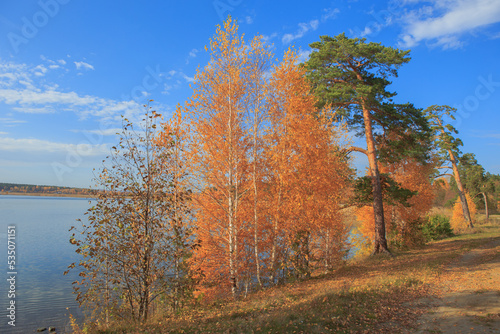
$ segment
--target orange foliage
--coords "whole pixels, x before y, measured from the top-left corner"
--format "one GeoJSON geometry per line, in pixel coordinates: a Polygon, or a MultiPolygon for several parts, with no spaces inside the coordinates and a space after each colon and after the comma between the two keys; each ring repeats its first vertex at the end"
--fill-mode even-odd
{"type": "Polygon", "coordinates": [[[338,149],[332,140],[338,136],[321,115],[316,117],[310,113],[314,110],[315,99],[304,76],[304,70],[296,66],[297,56],[294,52],[288,50],[281,64],[276,66],[270,83],[272,99],[270,109],[270,119],[271,125],[266,134],[266,151],[271,192],[274,196],[268,200],[272,214],[273,238],[271,245],[271,267],[276,267],[278,263],[286,262],[287,250],[299,233],[306,232],[310,235],[308,261],[316,259],[328,268],[339,258],[340,250],[345,244],[346,232],[338,214],[338,206],[345,191],[348,172],[347,164],[334,154],[338,149]]]}
{"type": "MultiPolygon", "coordinates": [[[[465,230],[469,227],[464,217],[461,200],[459,196],[454,204],[452,217],[450,222],[452,229],[456,232],[460,232],[465,230]]],[[[474,219],[477,212],[477,209],[475,204],[471,197],[468,193],[465,193],[466,199],[468,205],[471,218],[474,219]]]]}
{"type": "MultiPolygon", "coordinates": [[[[219,27],[215,36],[210,42],[211,52],[210,65],[196,74],[194,94],[187,104],[186,110],[192,130],[188,155],[192,175],[194,179],[193,185],[198,189],[195,198],[197,213],[198,237],[202,245],[194,255],[194,261],[200,264],[205,276],[205,285],[212,287],[214,296],[221,291],[226,292],[230,291],[234,297],[237,293],[241,279],[241,266],[246,254],[243,240],[248,227],[245,218],[242,214],[242,204],[247,200],[250,185],[248,176],[249,166],[249,153],[250,145],[244,116],[250,97],[247,93],[250,78],[247,74],[252,60],[250,55],[255,55],[254,59],[258,59],[258,50],[247,47],[237,33],[237,25],[229,18],[223,29],[219,27]]],[[[258,43],[251,46],[259,48],[258,43]]]]}
{"type": "Polygon", "coordinates": [[[280,64],[273,67],[269,79],[263,70],[265,61],[270,55],[258,36],[247,46],[237,33],[237,26],[230,18],[211,40],[211,63],[196,75],[194,93],[183,112],[187,114],[190,131],[189,147],[185,152],[196,192],[194,199],[196,211],[197,236],[202,246],[195,251],[193,262],[203,270],[203,294],[209,298],[237,295],[252,288],[260,277],[266,284],[275,284],[281,275],[291,270],[296,272],[317,265],[327,269],[340,259],[347,240],[347,231],[340,219],[338,208],[346,187],[346,179],[350,172],[347,162],[340,156],[337,141],[342,134],[320,115],[314,115],[316,101],[304,76],[304,70],[297,66],[298,59],[296,52],[288,51],[280,64]]]}
{"type": "Polygon", "coordinates": [[[435,165],[430,163],[426,164],[419,163],[413,160],[404,160],[398,163],[388,166],[382,169],[391,173],[393,177],[402,187],[412,191],[418,192],[408,200],[409,208],[402,205],[388,206],[384,209],[390,213],[390,218],[388,226],[388,234],[393,236],[393,243],[403,246],[411,246],[418,242],[420,238],[418,228],[419,218],[424,217],[432,207],[434,195],[430,177],[435,165]]]}
{"type": "MultiPolygon", "coordinates": [[[[389,241],[394,245],[407,247],[413,245],[418,242],[420,237],[418,228],[419,218],[425,216],[431,208],[433,200],[434,194],[430,176],[434,168],[434,164],[424,164],[408,159],[395,164],[382,166],[380,167],[381,173],[390,173],[391,177],[401,185],[401,187],[418,192],[408,200],[409,207],[399,204],[391,205],[384,202],[384,215],[386,223],[386,232],[389,237],[389,241]]],[[[368,253],[367,249],[373,244],[374,236],[374,224],[373,209],[370,207],[363,207],[356,210],[357,219],[363,224],[358,228],[358,232],[362,237],[357,242],[357,247],[364,253],[368,253]]]]}

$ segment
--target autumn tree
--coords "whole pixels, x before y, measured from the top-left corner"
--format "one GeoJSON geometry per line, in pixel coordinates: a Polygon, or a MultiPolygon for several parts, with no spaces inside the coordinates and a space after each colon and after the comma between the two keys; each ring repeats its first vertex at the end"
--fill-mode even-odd
{"type": "Polygon", "coordinates": [[[78,303],[94,311],[94,316],[107,322],[119,318],[131,318],[142,323],[148,319],[153,301],[165,298],[172,288],[171,273],[176,271],[176,263],[180,248],[184,248],[184,254],[189,251],[192,241],[190,226],[178,217],[188,215],[188,206],[183,204],[188,200],[189,192],[175,187],[182,175],[178,174],[173,165],[172,157],[175,153],[173,140],[161,146],[154,144],[156,124],[160,115],[146,106],[147,110],[138,127],[134,126],[128,119],[123,118],[123,128],[118,145],[112,148],[111,154],[104,162],[104,166],[96,178],[98,191],[94,205],[87,211],[88,222],[83,223],[83,229],[79,234],[73,233],[70,242],[77,246],[76,252],[83,257],[78,263],[74,263],[69,267],[80,271],[81,280],[74,282],[78,303]],[[179,244],[181,238],[184,244],[179,244]]]}
{"type": "Polygon", "coordinates": [[[262,149],[263,123],[267,118],[267,102],[268,88],[265,74],[269,71],[272,55],[261,36],[252,39],[248,52],[247,88],[248,97],[246,103],[247,114],[246,118],[251,125],[249,128],[249,134],[251,137],[251,157],[249,162],[251,166],[252,184],[253,234],[253,245],[256,277],[259,287],[263,287],[261,268],[261,248],[259,247],[262,242],[260,235],[263,226],[262,207],[259,203],[259,198],[262,192],[263,165],[262,158],[262,149]]]}
{"type": "Polygon", "coordinates": [[[371,42],[366,44],[366,39],[349,39],[344,33],[335,37],[321,36],[321,41],[310,44],[313,51],[305,65],[314,92],[318,99],[317,107],[331,106],[336,114],[345,118],[350,126],[366,139],[366,148],[352,147],[347,151],[356,151],[367,155],[369,163],[369,174],[373,196],[374,226],[375,236],[374,253],[388,252],[381,180],[378,162],[380,158],[395,160],[408,156],[421,158],[426,155],[426,149],[418,143],[428,135],[427,124],[420,110],[409,104],[394,104],[391,99],[397,94],[388,91],[387,86],[391,83],[388,78],[397,76],[398,67],[410,60],[409,51],[403,51],[371,42]],[[384,142],[383,148],[378,144],[384,142]]]}
{"type": "Polygon", "coordinates": [[[412,246],[420,241],[421,234],[419,228],[424,218],[428,213],[432,207],[434,195],[432,187],[432,177],[435,165],[431,163],[424,163],[411,159],[406,159],[399,162],[388,165],[381,170],[390,172],[396,182],[398,182],[403,188],[414,192],[414,195],[407,199],[407,203],[394,203],[387,206],[387,208],[390,213],[389,235],[392,235],[392,242],[402,247],[412,246]]]}
{"type": "Polygon", "coordinates": [[[189,158],[193,183],[196,188],[197,221],[198,231],[197,235],[201,242],[201,247],[196,256],[202,262],[206,281],[211,281],[213,285],[220,288],[229,287],[232,295],[237,296],[241,279],[241,267],[249,253],[243,242],[243,238],[248,238],[249,222],[242,215],[244,204],[249,201],[252,184],[250,172],[252,168],[250,163],[252,142],[248,135],[248,124],[244,121],[253,93],[248,87],[253,75],[248,72],[252,69],[250,55],[256,52],[252,48],[259,48],[260,44],[256,41],[247,48],[242,37],[238,36],[236,23],[229,18],[222,27],[218,27],[214,38],[210,40],[211,59],[209,65],[196,74],[193,95],[186,105],[185,112],[188,116],[191,133],[189,158]]]}
{"type": "Polygon", "coordinates": [[[170,184],[172,191],[170,195],[171,203],[170,213],[171,217],[171,236],[170,255],[172,259],[172,268],[169,277],[168,286],[170,293],[167,295],[171,302],[172,308],[176,310],[190,297],[198,282],[199,273],[194,270],[191,261],[192,252],[200,245],[194,241],[195,234],[192,198],[192,191],[188,181],[186,152],[188,148],[188,129],[179,106],[168,121],[162,124],[161,131],[155,138],[154,145],[168,158],[163,161],[163,169],[170,172],[172,177],[170,184]]]}
{"type": "Polygon", "coordinates": [[[230,18],[217,31],[210,44],[211,57],[210,64],[196,74],[193,93],[182,112],[187,115],[190,136],[187,157],[190,165],[191,183],[196,190],[193,196],[196,209],[197,236],[201,245],[195,252],[194,261],[203,271],[203,293],[224,297],[228,291],[234,298],[252,288],[275,284],[289,273],[296,273],[305,278],[317,262],[330,269],[345,246],[347,234],[337,212],[350,170],[337,141],[339,135],[333,125],[318,114],[315,106],[316,100],[305,77],[305,71],[297,66],[297,54],[291,50],[286,53],[283,61],[269,68],[271,55],[260,37],[256,37],[248,44],[238,35],[236,24],[230,18]]]}
{"type": "Polygon", "coordinates": [[[340,250],[345,244],[346,232],[338,214],[339,206],[345,192],[346,184],[351,172],[346,161],[342,157],[339,140],[341,136],[341,130],[333,126],[323,114],[318,114],[315,109],[316,97],[310,92],[310,88],[305,76],[305,70],[297,66],[297,54],[291,50],[286,53],[282,62],[274,67],[269,83],[270,89],[269,125],[266,134],[266,147],[265,154],[268,165],[270,196],[269,200],[272,223],[271,260],[272,280],[277,274],[277,268],[285,266],[289,260],[300,275],[309,276],[313,261],[318,260],[326,269],[331,269],[334,261],[339,258],[340,250]]]}
{"type": "MultiPolygon", "coordinates": [[[[464,218],[469,227],[473,227],[468,201],[465,195],[465,191],[458,168],[458,160],[461,153],[459,147],[463,145],[462,141],[454,135],[458,134],[458,132],[452,125],[445,122],[445,116],[453,120],[456,109],[448,106],[440,106],[434,105],[429,107],[424,111],[431,127],[433,133],[436,152],[439,157],[439,164],[438,169],[452,170],[454,174],[448,174],[453,177],[456,183],[462,207],[464,218]],[[446,164],[452,164],[450,166],[446,164]]],[[[442,173],[442,175],[447,175],[447,173],[442,173]]]]}
{"type": "MultiPolygon", "coordinates": [[[[450,222],[452,229],[456,232],[460,232],[465,230],[470,227],[469,222],[468,223],[463,214],[462,206],[460,198],[457,198],[456,202],[454,203],[452,215],[450,222]]],[[[465,192],[465,196],[469,205],[469,210],[471,217],[475,217],[476,213],[476,206],[472,198],[469,193],[465,192]]]]}

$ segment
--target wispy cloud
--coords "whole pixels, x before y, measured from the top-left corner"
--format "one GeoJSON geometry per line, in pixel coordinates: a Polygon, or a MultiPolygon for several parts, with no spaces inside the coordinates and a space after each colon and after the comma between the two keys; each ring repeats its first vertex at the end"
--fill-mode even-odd
{"type": "Polygon", "coordinates": [[[78,62],[74,62],[75,65],[77,70],[83,69],[88,70],[94,70],[94,67],[92,65],[82,61],[78,62]]]}
{"type": "Polygon", "coordinates": [[[196,57],[196,55],[199,51],[199,50],[195,48],[193,49],[189,52],[189,57],[194,58],[196,57]]]}
{"type": "Polygon", "coordinates": [[[5,137],[0,137],[0,151],[30,152],[41,153],[39,152],[55,153],[60,152],[64,153],[69,152],[77,152],[82,156],[96,156],[109,153],[109,147],[105,144],[94,145],[86,144],[72,144],[55,142],[44,140],[29,138],[17,139],[5,137]]]}
{"type": "MultiPolygon", "coordinates": [[[[64,91],[57,84],[50,85],[46,79],[36,75],[37,71],[41,69],[40,65],[34,66],[29,66],[25,64],[18,64],[10,62],[2,62],[0,59],[0,101],[12,107],[12,110],[23,113],[38,114],[49,114],[57,111],[64,112],[73,112],[83,119],[93,116],[104,122],[118,120],[120,115],[138,115],[142,109],[140,104],[134,101],[120,101],[89,95],[83,95],[73,91],[64,91]]],[[[9,118],[4,118],[2,122],[8,126],[13,126],[22,122],[9,118]]],[[[43,60],[49,63],[54,62],[44,58],[43,60]]],[[[57,63],[62,65],[63,61],[57,61],[57,63]]]]}
{"type": "Polygon", "coordinates": [[[33,73],[37,76],[43,76],[47,73],[48,69],[43,65],[39,65],[34,68],[35,73],[33,73]]]}
{"type": "Polygon", "coordinates": [[[14,107],[12,109],[18,112],[32,114],[50,114],[55,113],[55,110],[51,107],[37,107],[39,108],[31,107],[14,107]]]}
{"type": "Polygon", "coordinates": [[[72,132],[83,133],[95,134],[105,136],[113,136],[117,134],[122,132],[122,128],[106,128],[106,129],[86,130],[71,130],[72,132]]]}
{"type": "Polygon", "coordinates": [[[340,12],[341,11],[337,8],[327,8],[322,11],[324,12],[321,17],[321,21],[324,22],[330,19],[332,19],[336,17],[340,12]]]}
{"type": "MultiPolygon", "coordinates": [[[[338,8],[326,8],[321,12],[323,12],[320,19],[314,19],[304,23],[299,23],[297,31],[294,33],[288,33],[283,35],[282,39],[282,43],[286,44],[290,43],[295,40],[301,38],[308,32],[317,30],[320,24],[325,22],[336,17],[340,11],[338,8]]],[[[263,36],[266,41],[275,37],[277,33],[275,33],[270,36],[263,36]]]]}
{"type": "Polygon", "coordinates": [[[245,18],[245,22],[248,24],[252,24],[253,22],[253,18],[250,16],[246,16],[245,18]]]}
{"type": "Polygon", "coordinates": [[[270,35],[262,35],[262,37],[263,41],[267,43],[270,42],[270,41],[278,36],[278,33],[275,32],[270,35]]]}
{"type": "Polygon", "coordinates": [[[301,50],[298,55],[298,61],[299,63],[303,63],[308,60],[310,55],[312,51],[310,50],[301,50]]]}
{"type": "Polygon", "coordinates": [[[34,105],[35,104],[65,104],[79,106],[92,104],[97,102],[97,98],[90,96],[80,96],[75,92],[64,92],[53,90],[35,91],[27,89],[18,90],[16,89],[0,89],[0,101],[3,101],[8,104],[34,105]]]}
{"type": "Polygon", "coordinates": [[[4,123],[2,124],[8,127],[10,127],[18,125],[24,123],[26,123],[26,121],[22,120],[18,120],[13,118],[7,117],[5,118],[0,118],[0,123],[4,123]]]}
{"type": "Polygon", "coordinates": [[[500,133],[495,133],[485,134],[481,132],[477,131],[474,131],[473,137],[482,138],[491,138],[500,139],[500,133]]]}
{"type": "MultiPolygon", "coordinates": [[[[500,1],[496,0],[437,0],[428,5],[407,12],[407,15],[403,18],[404,31],[401,37],[400,45],[404,47],[412,47],[417,45],[423,41],[428,41],[432,45],[440,46],[444,48],[459,48],[462,44],[461,37],[464,34],[489,25],[500,22],[500,1]]],[[[410,1],[413,3],[426,2],[428,1],[410,1]]]]}
{"type": "Polygon", "coordinates": [[[308,31],[313,30],[313,31],[317,29],[319,25],[319,20],[312,20],[307,23],[299,23],[298,26],[299,27],[297,31],[293,34],[285,34],[282,38],[282,42],[283,44],[287,44],[291,42],[304,36],[308,31]]]}
{"type": "Polygon", "coordinates": [[[186,64],[189,64],[190,60],[195,58],[197,57],[197,53],[199,53],[199,50],[195,48],[193,48],[188,54],[188,55],[186,59],[186,64]]]}
{"type": "Polygon", "coordinates": [[[184,80],[189,83],[194,82],[194,77],[190,77],[185,74],[186,73],[180,72],[180,74],[184,80]]]}

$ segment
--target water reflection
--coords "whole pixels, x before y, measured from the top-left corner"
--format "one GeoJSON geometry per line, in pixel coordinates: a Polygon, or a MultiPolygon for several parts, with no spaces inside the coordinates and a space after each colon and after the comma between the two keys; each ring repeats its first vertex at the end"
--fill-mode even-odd
{"type": "Polygon", "coordinates": [[[81,313],[72,293],[71,283],[77,279],[77,273],[73,272],[66,276],[62,275],[69,264],[78,260],[74,247],[68,241],[71,234],[68,230],[73,225],[77,224],[76,218],[84,218],[83,213],[88,209],[89,203],[88,199],[45,197],[17,196],[2,195],[0,199],[0,261],[4,264],[0,267],[3,272],[0,287],[0,307],[1,311],[0,333],[34,333],[37,328],[53,326],[57,328],[57,333],[69,332],[69,312],[80,319],[81,313]],[[16,288],[16,316],[15,327],[8,325],[7,308],[9,306],[7,274],[7,229],[9,225],[16,225],[16,263],[17,267],[16,288]]]}

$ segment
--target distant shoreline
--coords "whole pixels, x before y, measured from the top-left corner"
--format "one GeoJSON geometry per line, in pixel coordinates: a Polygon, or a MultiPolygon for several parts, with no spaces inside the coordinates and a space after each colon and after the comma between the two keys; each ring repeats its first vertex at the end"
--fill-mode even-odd
{"type": "Polygon", "coordinates": [[[49,197],[57,197],[76,198],[95,198],[90,194],[64,194],[44,193],[31,193],[11,192],[2,192],[1,194],[0,192],[0,196],[4,195],[23,196],[28,196],[49,197]]]}

